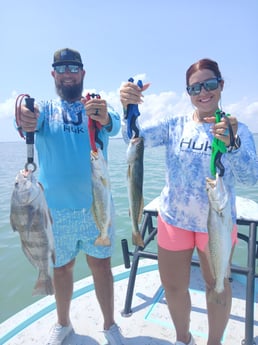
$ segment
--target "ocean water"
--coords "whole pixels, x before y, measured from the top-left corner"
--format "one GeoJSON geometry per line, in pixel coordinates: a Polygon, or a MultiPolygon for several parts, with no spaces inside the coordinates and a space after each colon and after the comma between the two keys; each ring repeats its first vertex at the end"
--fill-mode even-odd
{"type": "MultiPolygon", "coordinates": [[[[9,220],[10,206],[10,200],[15,177],[19,170],[23,168],[26,161],[26,144],[23,140],[16,142],[0,142],[0,268],[0,323],[28,305],[37,301],[39,297],[32,296],[32,290],[37,278],[37,271],[28,261],[21,249],[19,234],[12,231],[9,220]]],[[[122,139],[114,139],[110,141],[109,152],[109,170],[111,181],[112,193],[116,210],[116,245],[115,252],[112,259],[112,266],[123,264],[123,257],[121,247],[121,240],[125,238],[128,240],[129,250],[133,250],[131,239],[131,225],[128,210],[128,201],[126,181],[126,172],[127,168],[126,159],[126,151],[127,147],[122,139]]],[[[159,195],[164,183],[164,148],[145,149],[144,166],[144,201],[145,205],[154,198],[159,195]]],[[[83,254],[79,254],[76,261],[74,276],[74,280],[79,280],[90,274],[83,254]]],[[[237,195],[252,199],[258,203],[258,195],[257,186],[247,187],[237,186],[237,195]]],[[[246,264],[246,246],[240,242],[235,252],[234,259],[237,264],[246,264]]],[[[255,135],[256,147],[258,147],[258,135],[255,135]]],[[[154,240],[152,246],[156,251],[156,244],[154,240]]]]}

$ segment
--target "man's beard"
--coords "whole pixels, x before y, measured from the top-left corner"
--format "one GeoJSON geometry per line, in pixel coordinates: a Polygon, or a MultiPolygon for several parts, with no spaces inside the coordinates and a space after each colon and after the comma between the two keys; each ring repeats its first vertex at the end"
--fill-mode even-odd
{"type": "Polygon", "coordinates": [[[80,99],[82,95],[83,87],[83,81],[80,82],[80,83],[72,85],[73,86],[64,86],[62,83],[58,84],[56,82],[56,91],[60,98],[67,101],[74,101],[80,99]]]}

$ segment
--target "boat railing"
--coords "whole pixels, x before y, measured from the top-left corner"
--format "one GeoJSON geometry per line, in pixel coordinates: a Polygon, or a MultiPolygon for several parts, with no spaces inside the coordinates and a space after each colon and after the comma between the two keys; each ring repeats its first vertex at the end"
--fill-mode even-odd
{"type": "MultiPolygon", "coordinates": [[[[247,262],[246,266],[242,266],[232,263],[231,266],[231,272],[246,276],[245,329],[245,339],[242,340],[241,345],[251,345],[255,344],[254,339],[254,313],[255,291],[255,279],[258,278],[258,274],[255,272],[256,260],[258,261],[258,244],[257,237],[258,215],[258,204],[252,200],[240,197],[236,197],[237,221],[238,225],[249,227],[247,233],[238,230],[238,238],[247,243],[247,262]]],[[[130,273],[128,281],[126,296],[124,307],[122,314],[125,317],[129,317],[132,313],[132,302],[137,271],[140,258],[144,258],[157,260],[157,252],[154,250],[148,250],[149,244],[155,239],[157,232],[157,227],[154,221],[158,214],[157,210],[159,198],[154,198],[149,204],[145,206],[143,213],[143,220],[140,229],[142,237],[144,241],[144,248],[135,247],[133,252],[129,251],[127,239],[122,240],[122,246],[124,262],[126,268],[130,269],[130,273]]],[[[195,267],[200,265],[198,257],[193,256],[191,264],[195,267]]]]}

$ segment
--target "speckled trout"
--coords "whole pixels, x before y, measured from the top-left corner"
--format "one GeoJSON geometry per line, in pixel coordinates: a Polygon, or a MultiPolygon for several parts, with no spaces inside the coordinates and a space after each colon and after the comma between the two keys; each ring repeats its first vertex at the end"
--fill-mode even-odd
{"type": "Polygon", "coordinates": [[[144,143],[143,138],[139,137],[131,138],[127,151],[127,161],[128,165],[127,176],[128,186],[129,208],[129,213],[131,218],[132,226],[132,240],[133,244],[144,248],[144,243],[141,235],[139,229],[139,225],[142,217],[144,204],[143,199],[143,165],[144,147],[144,143]]]}
{"type": "Polygon", "coordinates": [[[206,180],[206,184],[209,202],[209,210],[207,223],[209,236],[209,245],[211,266],[216,282],[214,290],[217,293],[221,293],[224,289],[224,278],[228,277],[229,273],[229,264],[232,246],[231,232],[233,227],[230,202],[228,193],[223,182],[223,177],[218,176],[218,173],[215,180],[208,178],[206,180]]]}
{"type": "Polygon", "coordinates": [[[95,240],[95,245],[110,246],[111,242],[108,236],[108,229],[111,225],[112,221],[112,208],[111,189],[107,163],[103,155],[102,150],[98,148],[96,152],[91,151],[91,158],[92,180],[93,201],[92,208],[92,212],[97,226],[100,232],[99,237],[95,240]]]}
{"type": "Polygon", "coordinates": [[[50,295],[54,293],[50,271],[51,262],[54,262],[54,241],[52,231],[52,219],[47,205],[42,187],[37,181],[34,174],[30,171],[21,170],[16,177],[15,183],[11,198],[10,217],[10,222],[13,230],[19,232],[23,252],[28,259],[39,271],[39,275],[33,291],[33,295],[50,295]]]}

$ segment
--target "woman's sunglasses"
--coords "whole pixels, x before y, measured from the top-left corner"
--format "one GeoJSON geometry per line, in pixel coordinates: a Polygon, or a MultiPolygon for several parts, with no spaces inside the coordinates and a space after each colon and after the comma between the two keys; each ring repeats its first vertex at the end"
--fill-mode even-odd
{"type": "Polygon", "coordinates": [[[222,79],[220,78],[211,78],[200,83],[196,83],[191,85],[186,88],[189,95],[191,96],[195,96],[200,94],[202,88],[203,86],[206,91],[211,91],[217,89],[219,85],[219,81],[220,83],[222,79]]]}
{"type": "Polygon", "coordinates": [[[78,73],[80,68],[81,68],[80,66],[76,65],[72,65],[68,64],[70,65],[58,65],[54,67],[54,70],[59,74],[63,74],[67,71],[65,70],[68,69],[70,73],[78,73]]]}

